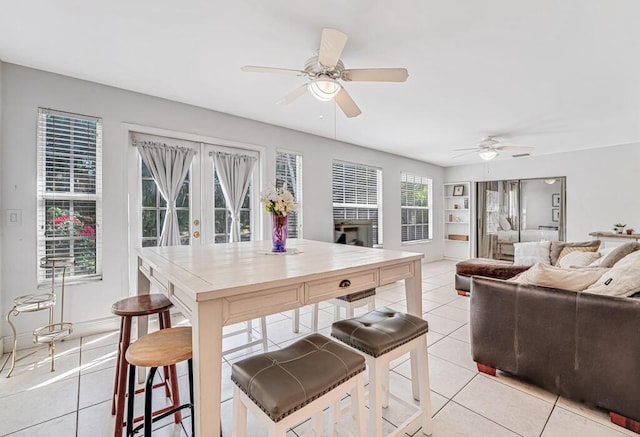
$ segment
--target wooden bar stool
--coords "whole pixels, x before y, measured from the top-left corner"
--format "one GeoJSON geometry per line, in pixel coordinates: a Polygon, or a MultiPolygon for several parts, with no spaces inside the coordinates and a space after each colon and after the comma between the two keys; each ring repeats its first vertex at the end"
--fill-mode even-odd
{"type": "Polygon", "coordinates": [[[411,408],[416,408],[407,402],[395,396],[389,390],[389,362],[411,351],[416,351],[418,360],[418,374],[410,377],[418,379],[420,403],[420,408],[390,435],[399,436],[410,431],[411,427],[421,422],[423,435],[432,435],[432,425],[426,333],[428,332],[428,323],[419,317],[384,308],[380,308],[357,318],[347,319],[333,323],[331,335],[351,347],[364,352],[369,370],[369,436],[382,437],[382,408],[387,408],[389,396],[411,408]]]}
{"type": "MultiPolygon", "coordinates": [[[[129,394],[127,408],[127,437],[132,436],[144,427],[144,437],[151,437],[152,431],[152,423],[186,408],[190,408],[193,418],[193,378],[192,355],[192,331],[190,327],[178,327],[174,328],[166,328],[141,337],[130,346],[126,353],[126,359],[129,364],[128,389],[129,394]],[[188,371],[190,402],[182,405],[173,405],[154,417],[152,413],[153,381],[159,367],[175,366],[175,364],[186,360],[188,365],[188,371]],[[134,404],[135,396],[130,394],[135,392],[136,367],[150,367],[145,386],[145,396],[144,419],[143,423],[134,429],[134,404]]],[[[194,435],[195,421],[191,420],[192,436],[194,435]]],[[[174,400],[177,396],[177,380],[175,385],[174,400]]]]}
{"type": "MultiPolygon", "coordinates": [[[[350,391],[352,412],[357,429],[353,434],[362,437],[366,436],[363,371],[365,370],[365,360],[362,355],[320,334],[312,334],[282,349],[272,352],[252,356],[233,364],[231,379],[235,382],[233,412],[233,437],[242,437],[246,436],[247,408],[261,421],[261,427],[268,429],[268,437],[285,436],[288,429],[310,417],[314,418],[313,428],[316,435],[322,435],[322,411],[326,407],[334,405],[350,391]]],[[[332,422],[331,436],[335,435],[332,422]]]]}
{"type": "MultiPolygon", "coordinates": [[[[160,329],[171,328],[170,310],[173,306],[170,300],[162,294],[149,294],[125,298],[113,304],[111,309],[112,313],[121,317],[121,322],[117,356],[115,378],[112,401],[112,413],[115,417],[114,437],[122,436],[122,428],[124,424],[124,415],[127,380],[127,367],[126,354],[130,344],[132,319],[136,317],[158,314],[160,329]]],[[[180,404],[176,370],[174,364],[164,369],[165,380],[162,384],[165,388],[165,395],[172,398],[174,407],[180,404]]],[[[175,416],[175,423],[181,422],[181,415],[178,411],[175,416]]],[[[138,421],[143,420],[141,416],[133,420],[138,421]]],[[[155,414],[163,413],[160,411],[155,414]]]]}

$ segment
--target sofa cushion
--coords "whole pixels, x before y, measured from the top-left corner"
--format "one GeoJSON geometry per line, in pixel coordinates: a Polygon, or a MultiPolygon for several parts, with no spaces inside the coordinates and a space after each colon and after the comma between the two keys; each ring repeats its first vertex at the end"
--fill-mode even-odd
{"type": "Polygon", "coordinates": [[[542,263],[536,263],[533,267],[508,281],[524,284],[528,284],[545,287],[555,288],[573,291],[582,291],[598,280],[608,269],[599,268],[579,269],[566,269],[542,263]]]}
{"type": "Polygon", "coordinates": [[[640,290],[640,249],[629,254],[619,261],[605,273],[593,284],[586,289],[585,292],[615,296],[631,296],[640,290]]]}
{"type": "Polygon", "coordinates": [[[603,255],[602,258],[598,264],[598,266],[603,267],[612,267],[619,261],[624,258],[631,253],[640,250],[640,243],[634,242],[625,243],[614,248],[606,254],[603,255]]]}
{"type": "Polygon", "coordinates": [[[595,261],[601,257],[600,252],[587,252],[575,251],[573,252],[561,257],[558,261],[557,266],[562,268],[579,267],[583,267],[591,265],[595,261]]]}
{"type": "Polygon", "coordinates": [[[530,266],[514,266],[512,262],[485,258],[475,258],[459,262],[456,265],[456,274],[463,276],[484,276],[499,279],[508,279],[523,271],[527,270],[530,266]]]}
{"type": "MultiPolygon", "coordinates": [[[[600,245],[600,240],[591,240],[593,241],[579,242],[570,243],[559,241],[555,241],[551,242],[550,255],[550,260],[552,265],[556,265],[564,249],[568,247],[575,248],[590,248],[583,251],[588,251],[593,252],[597,251],[600,245]]],[[[565,255],[576,250],[568,250],[564,252],[564,256],[565,255]]]]}
{"type": "Polygon", "coordinates": [[[547,264],[550,264],[550,249],[551,241],[541,241],[539,242],[534,242],[514,243],[514,265],[526,265],[530,266],[539,262],[547,264]]]}

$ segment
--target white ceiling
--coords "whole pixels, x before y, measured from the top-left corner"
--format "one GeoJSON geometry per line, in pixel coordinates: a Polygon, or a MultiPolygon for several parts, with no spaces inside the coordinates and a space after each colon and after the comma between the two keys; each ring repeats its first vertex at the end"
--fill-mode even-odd
{"type": "MultiPolygon", "coordinates": [[[[0,12],[0,60],[166,98],[369,147],[447,166],[480,161],[476,155],[454,160],[454,148],[472,147],[486,134],[498,135],[513,144],[536,146],[535,155],[638,142],[640,135],[640,1],[636,0],[348,0],[228,0],[110,0],[101,2],[73,0],[24,0],[3,2],[0,12]],[[300,77],[242,73],[240,67],[246,64],[302,69],[305,61],[317,50],[322,27],[334,27],[350,35],[342,58],[347,68],[406,67],[411,75],[406,83],[346,83],[347,89],[364,113],[349,120],[332,103],[317,102],[309,94],[288,106],[275,105],[276,101],[305,81],[300,77]]],[[[499,159],[511,159],[505,151],[499,159]]]]}

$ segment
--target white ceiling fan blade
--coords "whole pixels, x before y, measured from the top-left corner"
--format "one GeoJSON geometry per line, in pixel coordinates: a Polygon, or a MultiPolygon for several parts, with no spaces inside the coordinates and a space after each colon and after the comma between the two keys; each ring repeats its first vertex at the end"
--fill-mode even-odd
{"type": "Polygon", "coordinates": [[[318,58],[319,63],[326,67],[335,67],[347,42],[348,36],[339,30],[330,28],[325,28],[322,32],[321,40],[318,58]]]}
{"type": "Polygon", "coordinates": [[[471,150],[476,151],[483,149],[479,147],[473,147],[469,148],[454,149],[451,151],[467,151],[471,150]]]}
{"type": "Polygon", "coordinates": [[[403,82],[407,80],[408,72],[406,68],[376,68],[372,69],[355,69],[345,70],[342,75],[342,78],[347,81],[371,81],[394,82],[403,82]]]}
{"type": "Polygon", "coordinates": [[[348,118],[356,117],[362,113],[360,109],[345,89],[342,86],[340,90],[334,99],[336,103],[348,118]]]}
{"type": "MultiPolygon", "coordinates": [[[[453,159],[457,159],[466,156],[476,153],[478,149],[473,149],[475,150],[468,151],[464,153],[453,156],[452,160],[453,159]]],[[[465,150],[465,149],[458,149],[461,150],[465,150]]],[[[466,150],[470,150],[471,149],[467,149],[466,150]]]]}
{"type": "Polygon", "coordinates": [[[505,146],[498,146],[497,149],[501,150],[522,151],[532,151],[536,148],[535,147],[527,146],[503,145],[505,146]]]}
{"type": "Polygon", "coordinates": [[[288,69],[277,68],[256,66],[247,65],[240,68],[244,72],[270,73],[291,75],[298,76],[306,76],[307,74],[305,71],[288,69]]]}
{"type": "Polygon", "coordinates": [[[276,104],[286,105],[292,102],[297,99],[303,95],[307,92],[307,84],[305,84],[295,89],[280,100],[276,104]]]}

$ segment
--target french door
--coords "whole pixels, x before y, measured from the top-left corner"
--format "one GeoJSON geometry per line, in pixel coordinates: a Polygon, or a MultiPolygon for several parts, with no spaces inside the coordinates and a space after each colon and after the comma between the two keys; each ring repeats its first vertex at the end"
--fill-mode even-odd
{"type": "MultiPolygon", "coordinates": [[[[176,209],[182,245],[196,245],[229,242],[231,226],[231,215],[227,208],[222,189],[214,165],[212,154],[218,151],[229,153],[251,154],[259,159],[258,152],[241,149],[196,142],[180,141],[179,146],[192,148],[196,152],[189,171],[176,200],[176,209]]],[[[138,158],[139,165],[138,176],[140,191],[138,206],[138,232],[131,232],[134,247],[143,247],[156,246],[159,240],[166,211],[166,202],[159,193],[157,187],[144,163],[138,158]]],[[[241,241],[248,241],[260,238],[260,220],[259,193],[260,167],[257,163],[253,171],[250,187],[246,195],[240,211],[241,233],[241,241]]],[[[176,141],[168,138],[144,135],[140,137],[170,144],[176,141]]]]}

